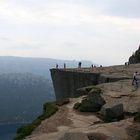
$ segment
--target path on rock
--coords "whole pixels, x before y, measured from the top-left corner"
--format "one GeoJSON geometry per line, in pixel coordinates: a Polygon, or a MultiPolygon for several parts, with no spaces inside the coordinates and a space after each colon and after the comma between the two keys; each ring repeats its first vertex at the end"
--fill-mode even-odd
{"type": "MultiPolygon", "coordinates": [[[[126,119],[118,122],[107,123],[103,123],[94,113],[84,113],[78,112],[73,109],[73,105],[78,102],[82,101],[82,97],[78,97],[80,98],[74,98],[70,99],[70,103],[67,104],[60,107],[58,112],[49,118],[43,121],[42,121],[41,125],[36,128],[30,136],[25,139],[28,140],[60,140],[61,137],[67,132],[74,132],[93,133],[101,133],[118,140],[129,140],[128,138],[128,134],[126,129],[133,124],[133,118],[126,119]]],[[[124,107],[124,110],[127,112],[134,113],[140,110],[140,88],[136,89],[131,84],[132,80],[122,80],[124,81],[120,81],[113,83],[109,83],[98,85],[98,87],[102,88],[103,92],[103,96],[107,102],[112,102],[123,103],[124,107]]],[[[108,74],[121,75],[125,75],[131,78],[134,71],[140,71],[140,64],[137,65],[131,65],[127,67],[123,66],[116,66],[103,68],[89,69],[73,69],[73,71],[84,72],[102,72],[108,74]]]]}
{"type": "Polygon", "coordinates": [[[43,121],[42,121],[41,125],[36,128],[33,132],[31,136],[30,136],[25,140],[41,140],[46,139],[51,136],[52,138],[53,136],[59,138],[56,135],[64,132],[65,131],[71,130],[77,128],[82,128],[90,126],[95,122],[100,122],[100,119],[95,116],[94,113],[80,113],[76,112],[73,108],[73,106],[76,102],[81,101],[82,97],[78,98],[71,99],[70,103],[59,108],[59,111],[51,117],[43,121]]]}
{"type": "Polygon", "coordinates": [[[65,133],[70,132],[77,132],[90,133],[99,132],[111,137],[116,137],[123,140],[123,139],[127,139],[127,135],[126,128],[130,125],[132,124],[132,119],[124,120],[119,122],[107,123],[102,123],[102,122],[98,117],[93,114],[95,113],[84,113],[78,112],[73,109],[73,105],[76,103],[81,101],[82,99],[82,97],[78,98],[76,98],[70,99],[70,103],[62,106],[59,110],[58,112],[48,119],[42,121],[41,125],[35,129],[31,136],[27,137],[26,140],[45,140],[43,139],[52,140],[59,140],[65,133]]]}

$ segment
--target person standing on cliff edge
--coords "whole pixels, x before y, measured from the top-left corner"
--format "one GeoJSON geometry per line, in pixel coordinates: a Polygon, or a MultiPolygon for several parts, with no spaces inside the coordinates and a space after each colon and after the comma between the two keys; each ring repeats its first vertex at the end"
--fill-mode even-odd
{"type": "Polygon", "coordinates": [[[81,64],[83,63],[79,62],[78,64],[78,68],[81,68],[81,64]]]}
{"type": "Polygon", "coordinates": [[[66,69],[66,63],[64,63],[64,69],[66,69]]]}
{"type": "Polygon", "coordinates": [[[58,64],[56,64],[56,69],[58,69],[58,64]]]}

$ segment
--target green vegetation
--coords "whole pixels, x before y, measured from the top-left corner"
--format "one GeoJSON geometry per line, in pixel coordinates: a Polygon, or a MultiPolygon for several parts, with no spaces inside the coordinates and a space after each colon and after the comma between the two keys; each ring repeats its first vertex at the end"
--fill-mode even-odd
{"type": "Polygon", "coordinates": [[[48,118],[55,113],[58,109],[58,106],[57,108],[56,103],[52,102],[44,104],[43,108],[43,112],[42,115],[41,115],[31,123],[20,127],[17,131],[17,136],[12,140],[21,140],[25,138],[26,136],[30,135],[33,130],[39,125],[41,124],[41,121],[47,118],[48,118]]]}
{"type": "MultiPolygon", "coordinates": [[[[135,115],[134,120],[135,122],[140,123],[140,112],[139,112],[135,115]]],[[[140,131],[138,131],[137,135],[135,140],[140,140],[140,131]]]]}
{"type": "Polygon", "coordinates": [[[70,99],[69,98],[65,98],[63,99],[62,99],[58,101],[56,101],[56,105],[61,106],[62,106],[69,103],[70,101],[70,99]]]}
{"type": "Polygon", "coordinates": [[[77,110],[80,108],[81,104],[82,103],[76,102],[78,103],[75,103],[73,108],[77,110]]]}
{"type": "Polygon", "coordinates": [[[134,121],[139,122],[140,122],[140,112],[139,112],[135,115],[134,120],[134,121]]]}
{"type": "Polygon", "coordinates": [[[95,86],[94,85],[90,92],[97,93],[99,94],[103,92],[102,91],[101,88],[99,88],[95,86]]]}
{"type": "Polygon", "coordinates": [[[136,136],[136,140],[140,140],[140,133],[136,136]]]}

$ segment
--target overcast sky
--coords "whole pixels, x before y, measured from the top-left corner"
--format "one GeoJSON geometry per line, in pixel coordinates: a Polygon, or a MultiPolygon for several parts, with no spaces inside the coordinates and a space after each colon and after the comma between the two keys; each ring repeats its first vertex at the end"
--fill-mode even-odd
{"type": "Polygon", "coordinates": [[[0,56],[19,56],[38,57],[55,58],[59,59],[76,60],[90,60],[95,63],[106,65],[119,64],[124,64],[125,61],[127,61],[129,56],[138,48],[140,41],[140,1],[138,0],[0,0],[0,56]]]}

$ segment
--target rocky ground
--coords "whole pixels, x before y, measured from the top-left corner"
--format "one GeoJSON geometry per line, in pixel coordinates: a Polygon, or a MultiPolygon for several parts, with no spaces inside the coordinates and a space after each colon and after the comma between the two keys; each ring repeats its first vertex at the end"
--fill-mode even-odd
{"type": "MultiPolygon", "coordinates": [[[[136,112],[140,112],[140,87],[132,86],[131,84],[132,80],[123,80],[118,82],[110,83],[106,83],[98,85],[97,87],[101,88],[103,92],[101,96],[103,97],[106,102],[110,105],[114,104],[121,104],[123,105],[123,109],[125,113],[124,118],[119,121],[118,121],[107,123],[100,119],[100,118],[96,113],[80,112],[74,109],[73,108],[74,104],[81,101],[84,97],[82,96],[78,98],[72,98],[70,99],[70,103],[64,105],[60,107],[58,112],[49,118],[43,121],[42,122],[40,126],[35,129],[31,135],[26,138],[26,140],[135,140],[135,136],[137,132],[140,132],[140,124],[135,122],[134,121],[134,115],[136,112]]],[[[122,66],[113,67],[108,70],[105,68],[101,68],[100,71],[104,71],[109,74],[109,73],[118,74],[120,73],[125,75],[131,77],[133,72],[135,71],[139,71],[140,69],[140,65],[136,65],[132,66],[132,64],[129,68],[122,66]]]]}

